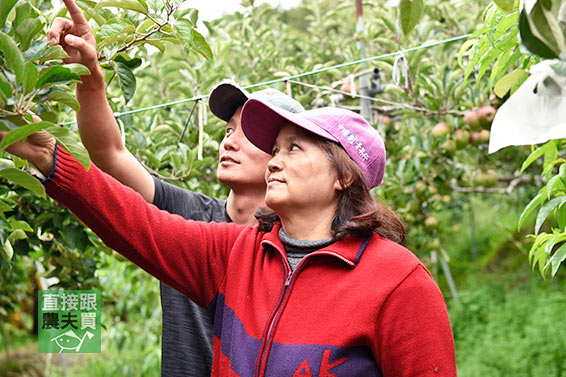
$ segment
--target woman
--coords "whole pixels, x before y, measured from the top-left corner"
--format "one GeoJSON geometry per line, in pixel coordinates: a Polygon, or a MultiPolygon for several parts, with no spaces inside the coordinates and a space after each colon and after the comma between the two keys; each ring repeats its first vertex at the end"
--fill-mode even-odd
{"type": "Polygon", "coordinates": [[[411,252],[399,245],[405,235],[402,223],[386,208],[376,206],[368,190],[382,183],[385,163],[385,148],[377,132],[358,115],[347,110],[327,108],[292,114],[257,100],[249,100],[242,111],[242,126],[248,138],[259,148],[273,153],[266,171],[266,203],[271,210],[258,211],[259,227],[247,227],[231,223],[209,224],[189,221],[156,209],[131,190],[93,167],[88,172],[60,147],[51,158],[30,158],[51,176],[45,184],[48,194],[69,208],[109,245],[155,276],[184,293],[215,315],[213,376],[456,376],[454,346],[448,317],[442,295],[426,269],[411,252]]]}

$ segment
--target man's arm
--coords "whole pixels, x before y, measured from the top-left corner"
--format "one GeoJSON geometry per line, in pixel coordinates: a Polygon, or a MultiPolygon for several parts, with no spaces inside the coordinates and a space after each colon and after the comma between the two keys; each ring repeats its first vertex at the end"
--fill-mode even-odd
{"type": "Polygon", "coordinates": [[[122,183],[132,188],[141,194],[147,202],[153,203],[155,191],[153,179],[136,158],[128,151],[123,143],[118,126],[106,98],[105,83],[101,67],[98,64],[94,34],[81,11],[72,0],[63,0],[73,21],[57,17],[46,35],[52,44],[60,44],[70,56],[65,62],[70,63],[79,63],[85,65],[91,72],[91,76],[81,76],[83,83],[77,85],[76,92],[77,99],[81,106],[77,114],[78,129],[83,143],[88,151],[91,159],[98,167],[115,178],[122,183]]]}

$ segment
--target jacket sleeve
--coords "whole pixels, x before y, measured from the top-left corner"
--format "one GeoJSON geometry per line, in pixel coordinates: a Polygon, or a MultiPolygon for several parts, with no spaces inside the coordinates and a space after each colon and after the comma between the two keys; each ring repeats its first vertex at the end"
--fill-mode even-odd
{"type": "Polygon", "coordinates": [[[55,170],[45,183],[46,190],[49,196],[68,208],[101,238],[105,244],[120,253],[151,274],[185,294],[205,308],[215,296],[226,272],[229,253],[235,241],[245,227],[237,224],[217,223],[204,223],[186,220],[179,216],[171,214],[147,203],[138,193],[101,171],[93,163],[88,171],[63,149],[59,147],[56,153],[55,170]]]}
{"type": "Polygon", "coordinates": [[[447,377],[457,376],[453,336],[445,303],[440,290],[424,266],[418,264],[410,273],[390,294],[381,309],[376,324],[376,348],[375,352],[376,358],[384,377],[394,376],[447,377]]]}

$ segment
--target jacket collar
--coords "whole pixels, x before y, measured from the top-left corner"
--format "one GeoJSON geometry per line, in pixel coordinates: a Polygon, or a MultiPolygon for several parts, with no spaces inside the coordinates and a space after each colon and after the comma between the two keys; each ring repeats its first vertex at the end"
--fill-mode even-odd
{"type": "MultiPolygon", "coordinates": [[[[319,250],[314,252],[315,253],[331,255],[353,267],[357,265],[368,244],[376,235],[372,235],[371,237],[364,239],[347,236],[341,240],[319,250]]],[[[279,222],[274,225],[271,231],[264,233],[261,242],[262,247],[266,250],[268,245],[269,245],[277,249],[282,255],[286,256],[285,248],[279,236],[279,230],[281,227],[281,223],[279,222]]]]}

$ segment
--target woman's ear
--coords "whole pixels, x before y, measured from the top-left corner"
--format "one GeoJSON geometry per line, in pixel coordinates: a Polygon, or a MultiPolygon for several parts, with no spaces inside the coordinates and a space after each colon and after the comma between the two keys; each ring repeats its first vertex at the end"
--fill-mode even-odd
{"type": "Polygon", "coordinates": [[[348,171],[348,175],[344,181],[343,183],[337,176],[336,178],[334,187],[336,191],[341,191],[347,188],[353,183],[354,179],[353,175],[349,172],[348,171]]]}

